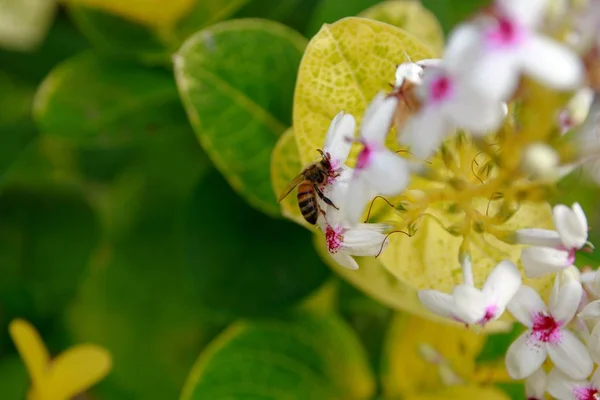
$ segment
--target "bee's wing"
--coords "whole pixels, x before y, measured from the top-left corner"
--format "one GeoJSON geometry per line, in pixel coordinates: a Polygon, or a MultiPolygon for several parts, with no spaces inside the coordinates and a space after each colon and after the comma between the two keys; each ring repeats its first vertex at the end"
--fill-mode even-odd
{"type": "Polygon", "coordinates": [[[297,185],[305,179],[304,174],[305,173],[300,173],[294,178],[282,193],[279,198],[277,202],[281,202],[297,185]]]}

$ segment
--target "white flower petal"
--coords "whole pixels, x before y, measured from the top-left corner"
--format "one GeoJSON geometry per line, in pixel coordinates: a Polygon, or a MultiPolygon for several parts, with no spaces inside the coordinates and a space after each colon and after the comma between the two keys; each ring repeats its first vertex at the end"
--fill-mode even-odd
{"type": "Polygon", "coordinates": [[[395,112],[398,100],[396,97],[386,97],[383,92],[379,92],[377,96],[372,101],[366,110],[360,130],[360,137],[367,142],[383,144],[391,126],[395,112]]]}
{"type": "Polygon", "coordinates": [[[586,347],[575,335],[566,329],[561,330],[561,340],[555,344],[547,344],[548,355],[556,367],[572,379],[585,379],[591,374],[593,367],[593,363],[586,347]]]}
{"type": "Polygon", "coordinates": [[[453,296],[455,304],[455,315],[462,321],[468,324],[473,324],[481,320],[485,315],[487,306],[489,305],[489,297],[481,291],[469,285],[458,285],[453,292],[453,296]]]}
{"type": "Polygon", "coordinates": [[[346,198],[346,194],[353,175],[354,169],[344,166],[338,172],[340,176],[337,176],[332,184],[326,185],[323,191],[324,195],[328,198],[339,208],[343,206],[344,201],[346,198]]]}
{"type": "Polygon", "coordinates": [[[495,267],[488,277],[482,289],[483,292],[488,294],[492,298],[496,305],[500,310],[504,310],[509,302],[511,301],[520,287],[522,282],[520,273],[516,266],[510,261],[504,260],[495,267]]]}
{"type": "Polygon", "coordinates": [[[596,370],[590,379],[590,381],[596,388],[600,388],[600,368],[597,368],[596,370]]]}
{"type": "Polygon", "coordinates": [[[496,0],[496,4],[504,14],[519,23],[527,27],[534,28],[543,17],[544,15],[544,11],[547,6],[547,0],[496,0]]]}
{"type": "Polygon", "coordinates": [[[554,248],[558,247],[562,245],[562,241],[558,232],[551,230],[542,229],[534,228],[529,228],[527,229],[521,229],[516,232],[516,243],[521,244],[536,246],[552,247],[554,248]]]}
{"type": "Polygon", "coordinates": [[[575,203],[572,205],[572,209],[579,223],[578,229],[579,228],[581,232],[585,233],[586,237],[586,241],[587,239],[588,229],[588,225],[587,218],[584,211],[579,203],[575,203]]]}
{"type": "Polygon", "coordinates": [[[505,363],[508,374],[514,379],[523,379],[533,374],[538,369],[539,369],[545,360],[547,355],[546,347],[541,343],[531,337],[531,332],[527,331],[520,335],[510,346],[507,351],[505,363]]]}
{"type": "Polygon", "coordinates": [[[600,364],[600,323],[596,323],[591,333],[587,343],[588,350],[590,355],[595,363],[600,364]]]}
{"type": "Polygon", "coordinates": [[[409,171],[409,164],[405,159],[387,149],[382,149],[372,153],[372,160],[369,166],[363,169],[362,173],[370,186],[378,193],[384,195],[395,195],[404,191],[408,185],[410,176],[409,171]]]}
{"type": "Polygon", "coordinates": [[[332,160],[333,168],[336,169],[344,164],[350,151],[356,127],[356,123],[354,117],[350,114],[346,114],[342,111],[335,116],[330,125],[327,133],[324,146],[323,151],[330,154],[332,160]]]}
{"type": "Polygon", "coordinates": [[[364,176],[363,171],[355,171],[353,177],[348,187],[347,194],[343,205],[341,209],[350,225],[358,223],[368,202],[372,200],[376,194],[373,188],[368,183],[364,176]]]}
{"type": "Polygon", "coordinates": [[[443,317],[454,319],[454,311],[456,307],[452,295],[435,290],[420,290],[418,294],[419,299],[424,306],[432,312],[443,317]]]}
{"type": "Polygon", "coordinates": [[[468,130],[471,134],[480,135],[499,128],[505,116],[504,106],[502,102],[481,96],[460,82],[456,82],[455,98],[445,105],[445,110],[448,116],[461,128],[468,130]]]}
{"type": "Polygon", "coordinates": [[[522,52],[523,66],[524,70],[530,75],[550,87],[561,90],[567,90],[576,88],[582,82],[584,75],[584,71],[582,63],[576,54],[568,48],[553,40],[540,35],[532,35],[526,45],[522,52]]]}
{"type": "Polygon", "coordinates": [[[401,144],[406,145],[416,157],[423,159],[427,159],[438,150],[446,136],[452,132],[455,128],[439,113],[439,107],[424,107],[415,115],[409,118],[399,135],[398,140],[401,144]]]}
{"type": "Polygon", "coordinates": [[[465,23],[459,25],[450,32],[444,54],[444,65],[447,70],[454,74],[461,74],[471,70],[471,62],[475,59],[480,56],[479,50],[481,43],[482,32],[479,26],[471,23],[465,23]]]}
{"type": "Polygon", "coordinates": [[[583,319],[598,318],[600,317],[600,300],[596,300],[589,303],[578,313],[578,316],[583,319]]]}
{"type": "Polygon", "coordinates": [[[555,398],[559,400],[579,400],[574,394],[574,390],[577,388],[586,387],[589,382],[573,380],[555,368],[550,373],[548,377],[549,384],[548,387],[548,392],[555,398]]]}
{"type": "Polygon", "coordinates": [[[405,80],[409,81],[416,84],[421,84],[421,74],[423,71],[423,67],[416,63],[410,62],[406,62],[399,65],[396,70],[395,75],[395,87],[398,88],[402,86],[405,80]]]}
{"type": "Polygon", "coordinates": [[[531,287],[523,285],[519,289],[513,298],[508,304],[508,308],[512,315],[524,325],[528,327],[531,327],[533,323],[531,315],[547,311],[546,306],[539,294],[531,287]]]}
{"type": "Polygon", "coordinates": [[[582,298],[583,290],[581,283],[572,279],[568,279],[560,285],[558,295],[553,291],[550,296],[549,305],[550,312],[555,319],[562,321],[566,324],[572,320],[578,308],[582,298]]]}
{"type": "Polygon", "coordinates": [[[352,270],[356,270],[360,268],[359,267],[358,263],[354,260],[354,258],[343,252],[339,251],[335,253],[330,253],[331,257],[340,265],[344,267],[352,270]]]}
{"type": "Polygon", "coordinates": [[[559,203],[553,209],[553,217],[554,223],[566,249],[579,249],[586,243],[588,234],[587,229],[587,221],[584,214],[582,222],[581,215],[583,212],[579,206],[577,211],[559,203]]]}
{"type": "Polygon", "coordinates": [[[387,236],[375,230],[361,229],[352,229],[352,228],[343,233],[343,251],[354,256],[375,256],[380,253],[385,246],[382,246],[387,236]]]}
{"type": "Polygon", "coordinates": [[[545,247],[538,247],[534,246],[523,249],[521,256],[522,263],[527,277],[532,278],[540,277],[550,273],[554,273],[559,272],[571,265],[568,252],[566,251],[545,247]]]}
{"type": "Polygon", "coordinates": [[[470,75],[465,77],[475,90],[483,96],[502,101],[507,101],[515,91],[519,82],[520,74],[519,66],[520,64],[519,53],[513,49],[507,49],[505,50],[489,50],[478,60],[472,66],[470,75]]]}
{"type": "Polygon", "coordinates": [[[547,376],[543,369],[540,368],[527,378],[525,382],[525,387],[526,397],[529,399],[543,399],[544,394],[548,383],[547,376]]]}

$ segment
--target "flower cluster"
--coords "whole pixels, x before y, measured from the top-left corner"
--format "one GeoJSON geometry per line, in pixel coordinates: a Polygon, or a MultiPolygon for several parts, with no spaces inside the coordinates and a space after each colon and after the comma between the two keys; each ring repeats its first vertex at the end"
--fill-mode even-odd
{"type": "Polygon", "coordinates": [[[506,351],[506,369],[513,379],[525,379],[529,398],[543,398],[546,391],[558,399],[594,399],[599,390],[600,374],[591,376],[595,362],[600,362],[600,279],[594,271],[581,275],[574,265],[576,252],[594,248],[588,241],[588,222],[580,204],[554,206],[553,213],[554,230],[532,227],[511,232],[503,226],[524,203],[547,204],[548,194],[558,180],[583,164],[599,181],[600,129],[600,1],[590,0],[568,10],[564,22],[549,24],[549,0],[494,0],[493,5],[452,31],[442,59],[407,61],[397,67],[392,91],[377,93],[365,112],[357,134],[354,116],[341,112],[331,122],[323,150],[330,155],[332,172],[322,190],[334,205],[319,203],[322,211],[318,221],[330,254],[341,265],[355,270],[360,266],[352,256],[377,256],[385,250],[392,232],[414,233],[430,206],[441,203],[450,204],[454,214],[463,214],[463,220],[444,229],[463,240],[458,256],[462,269],[462,282],[449,293],[428,288],[417,293],[422,304],[434,314],[468,325],[484,325],[501,317],[506,310],[527,329],[506,351]],[[505,243],[523,246],[520,263],[528,279],[556,275],[548,306],[536,290],[524,284],[518,264],[508,259],[500,260],[480,288],[476,287],[470,250],[474,236],[488,234],[505,243]],[[366,208],[377,197],[385,197],[390,207],[383,222],[360,222],[366,208]],[[476,152],[484,158],[475,174],[471,166],[467,174],[460,157],[476,152]],[[492,214],[480,212],[474,205],[475,198],[498,202],[492,214]],[[411,183],[415,177],[430,182],[431,189],[411,190],[411,183]],[[359,145],[354,168],[346,164],[353,144],[359,145]],[[395,128],[397,149],[391,150],[387,138],[395,128]],[[547,375],[548,358],[554,365],[547,375]]]}

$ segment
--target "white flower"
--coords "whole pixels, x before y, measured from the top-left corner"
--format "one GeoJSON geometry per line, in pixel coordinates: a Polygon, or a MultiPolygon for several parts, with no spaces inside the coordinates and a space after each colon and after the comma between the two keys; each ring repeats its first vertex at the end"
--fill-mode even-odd
{"type": "Polygon", "coordinates": [[[579,204],[575,203],[571,208],[564,205],[556,205],[553,210],[553,218],[556,231],[541,229],[524,229],[517,231],[516,243],[532,245],[521,252],[521,259],[527,276],[532,278],[542,276],[549,273],[558,272],[572,265],[575,259],[575,253],[587,243],[588,227],[586,216],[579,204]]]}
{"type": "Polygon", "coordinates": [[[559,113],[558,120],[560,129],[563,134],[575,127],[583,123],[587,116],[594,97],[594,91],[586,86],[585,88],[579,89],[573,97],[569,101],[566,107],[559,113]]]}
{"type": "Polygon", "coordinates": [[[351,224],[357,223],[366,204],[377,195],[395,195],[401,193],[407,187],[409,180],[409,167],[407,161],[385,147],[385,138],[389,130],[398,100],[394,97],[386,97],[381,91],[374,99],[366,111],[360,131],[360,135],[357,141],[363,145],[363,150],[359,153],[352,178],[347,193],[345,207],[346,216],[351,224]]]}
{"type": "Polygon", "coordinates": [[[425,59],[417,62],[406,62],[399,65],[396,70],[395,75],[395,81],[394,88],[399,89],[403,86],[405,82],[411,83],[419,86],[422,82],[422,77],[424,69],[431,66],[439,66],[442,60],[438,59],[425,59]]]}
{"type": "Polygon", "coordinates": [[[587,344],[588,350],[592,359],[596,364],[600,364],[600,324],[598,321],[592,330],[592,331],[587,340],[587,344]]]}
{"type": "Polygon", "coordinates": [[[548,383],[548,378],[544,370],[540,368],[531,375],[525,380],[525,386],[526,398],[529,400],[544,400],[545,396],[544,395],[546,391],[548,383]]]}
{"type": "MultiPolygon", "coordinates": [[[[435,290],[421,290],[418,294],[421,303],[431,311],[441,316],[468,324],[478,324],[483,325],[500,317],[508,304],[521,285],[521,277],[519,271],[512,262],[506,260],[499,263],[489,275],[481,290],[476,289],[472,283],[472,278],[466,276],[465,283],[455,287],[452,295],[435,290]]],[[[467,259],[469,266],[463,270],[468,269],[469,273],[462,272],[467,276],[470,272],[470,260],[467,259]]]]}
{"type": "Polygon", "coordinates": [[[443,65],[431,65],[423,70],[421,84],[415,88],[416,95],[421,105],[417,113],[408,119],[403,129],[399,130],[399,142],[408,146],[416,156],[425,159],[436,151],[446,136],[452,133],[458,128],[464,129],[475,135],[480,135],[496,129],[500,126],[505,114],[505,106],[499,101],[484,97],[479,94],[464,83],[461,77],[443,65]]]}
{"type": "Polygon", "coordinates": [[[357,224],[352,227],[337,223],[332,224],[321,219],[321,228],[325,235],[327,248],[332,258],[339,264],[344,267],[354,270],[360,268],[352,256],[375,256],[384,250],[387,245],[387,236],[383,233],[390,228],[384,224],[357,224]]]}
{"type": "Polygon", "coordinates": [[[554,287],[549,300],[549,308],[545,305],[539,294],[532,288],[528,286],[522,286],[507,307],[515,318],[529,329],[518,337],[508,349],[506,357],[506,365],[509,375],[514,379],[523,379],[534,373],[544,362],[549,355],[555,367],[574,379],[584,379],[591,373],[593,366],[590,356],[585,346],[567,327],[577,311],[583,292],[581,283],[566,273],[564,283],[560,283],[560,275],[556,278],[554,287]]]}
{"type": "MultiPolygon", "coordinates": [[[[323,193],[332,203],[338,207],[343,206],[345,196],[352,173],[353,169],[347,166],[345,163],[350,152],[356,128],[356,123],[354,117],[341,111],[335,116],[331,122],[326,135],[323,151],[330,156],[330,164],[333,171],[323,188],[323,193]]],[[[320,198],[319,202],[322,209],[328,208],[320,198]]]]}
{"type": "Polygon", "coordinates": [[[529,75],[547,85],[560,90],[573,89],[583,80],[583,66],[576,54],[556,41],[536,33],[536,29],[543,20],[546,5],[546,0],[495,0],[492,15],[482,16],[473,22],[461,25],[450,35],[445,60],[453,65],[463,65],[463,75],[478,92],[500,100],[508,100],[515,91],[522,73],[529,75]]]}
{"type": "Polygon", "coordinates": [[[572,379],[555,369],[550,372],[548,378],[549,382],[548,391],[552,396],[558,400],[597,400],[600,395],[600,369],[595,372],[589,381],[572,379]]]}
{"type": "Polygon", "coordinates": [[[351,141],[354,136],[356,127],[356,123],[354,118],[351,114],[347,114],[341,111],[332,119],[326,135],[323,151],[330,154],[330,158],[331,168],[335,171],[342,169],[351,149],[352,143],[351,141]]]}

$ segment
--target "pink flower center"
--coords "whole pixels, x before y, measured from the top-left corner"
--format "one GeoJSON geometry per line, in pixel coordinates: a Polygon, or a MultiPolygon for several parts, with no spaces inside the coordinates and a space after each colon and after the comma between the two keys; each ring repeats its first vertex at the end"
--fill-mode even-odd
{"type": "Polygon", "coordinates": [[[329,225],[327,225],[325,236],[328,249],[329,253],[335,253],[341,249],[343,241],[343,228],[339,227],[334,228],[329,225]]]}
{"type": "Polygon", "coordinates": [[[597,400],[598,397],[595,395],[599,394],[599,392],[595,387],[591,386],[587,387],[580,387],[573,389],[573,395],[579,400],[597,400]]]}
{"type": "Polygon", "coordinates": [[[533,328],[532,326],[533,337],[538,341],[552,344],[561,341],[561,327],[563,323],[562,321],[558,321],[551,315],[540,312],[533,316],[533,328]]]}
{"type": "Polygon", "coordinates": [[[364,144],[364,146],[361,152],[359,153],[357,158],[356,169],[360,170],[366,168],[372,163],[372,159],[374,155],[373,146],[372,146],[368,144],[364,144]]]}
{"type": "Polygon", "coordinates": [[[487,306],[486,310],[484,315],[477,323],[483,326],[484,325],[489,322],[495,318],[498,312],[498,307],[494,304],[492,304],[487,306]]]}
{"type": "Polygon", "coordinates": [[[577,249],[575,248],[567,248],[562,246],[558,246],[557,249],[559,250],[566,251],[568,254],[567,259],[567,263],[572,264],[576,261],[575,260],[577,249]]]}
{"type": "Polygon", "coordinates": [[[512,47],[522,43],[526,34],[526,30],[513,21],[506,17],[498,17],[495,26],[487,32],[486,39],[491,48],[503,48],[512,47]]]}
{"type": "Polygon", "coordinates": [[[433,103],[437,103],[448,100],[453,95],[454,89],[454,85],[450,77],[444,75],[440,75],[432,80],[429,86],[429,100],[433,103]]]}

